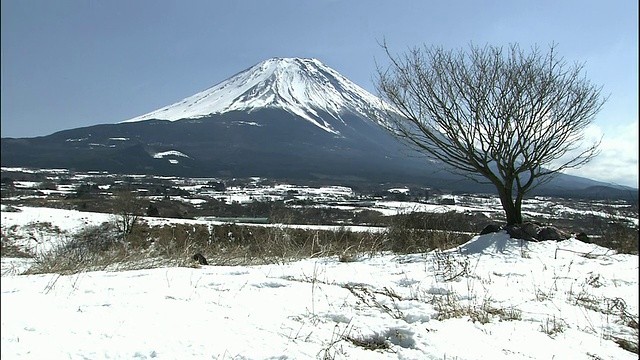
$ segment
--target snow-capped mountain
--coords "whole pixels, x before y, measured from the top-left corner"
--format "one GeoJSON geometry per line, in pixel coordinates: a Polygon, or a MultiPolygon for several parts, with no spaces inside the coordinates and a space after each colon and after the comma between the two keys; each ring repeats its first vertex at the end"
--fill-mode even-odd
{"type": "Polygon", "coordinates": [[[378,98],[352,82],[334,70],[315,59],[291,58],[271,58],[255,65],[208,89],[170,105],[124,122],[134,122],[153,119],[176,121],[186,119],[195,119],[233,111],[251,112],[258,109],[273,108],[281,109],[306,120],[326,131],[335,134],[340,134],[336,121],[345,125],[343,115],[347,113],[359,115],[366,119],[374,112],[382,110],[381,102],[378,98]]]}

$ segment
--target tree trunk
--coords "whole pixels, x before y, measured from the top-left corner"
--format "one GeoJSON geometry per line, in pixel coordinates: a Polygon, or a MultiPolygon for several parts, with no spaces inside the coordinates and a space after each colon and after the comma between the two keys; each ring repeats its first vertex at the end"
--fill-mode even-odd
{"type": "Polygon", "coordinates": [[[520,191],[519,191],[515,201],[515,208],[517,216],[517,220],[516,224],[521,224],[523,223],[522,212],[522,203],[524,195],[524,193],[520,191]]]}
{"type": "Polygon", "coordinates": [[[516,225],[522,223],[521,206],[515,202],[511,193],[510,189],[499,189],[499,195],[503,209],[504,209],[506,217],[507,225],[516,225]]]}

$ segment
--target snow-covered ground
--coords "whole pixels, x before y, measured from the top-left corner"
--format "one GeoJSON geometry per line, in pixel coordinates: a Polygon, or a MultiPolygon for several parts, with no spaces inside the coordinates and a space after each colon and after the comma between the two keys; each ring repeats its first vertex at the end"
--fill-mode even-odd
{"type": "MultiPolygon", "coordinates": [[[[637,359],[637,354],[624,350],[616,342],[638,342],[638,256],[615,254],[611,250],[572,239],[559,242],[522,243],[501,233],[473,237],[469,242],[451,251],[409,255],[389,254],[360,258],[353,262],[341,262],[336,258],[313,258],[280,265],[177,267],[118,272],[85,272],[73,275],[17,275],[29,261],[2,257],[1,318],[1,354],[4,359],[398,359],[637,359]]],[[[29,224],[50,223],[51,227],[34,231],[34,237],[43,249],[62,238],[54,233],[74,232],[79,226],[109,221],[109,215],[60,210],[23,208],[18,213],[2,207],[2,233],[13,227],[16,235],[29,224]]]]}

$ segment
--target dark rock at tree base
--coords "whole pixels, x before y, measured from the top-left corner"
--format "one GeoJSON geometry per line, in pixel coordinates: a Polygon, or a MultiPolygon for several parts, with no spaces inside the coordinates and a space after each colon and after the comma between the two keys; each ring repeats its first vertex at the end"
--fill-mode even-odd
{"type": "Polygon", "coordinates": [[[529,240],[527,241],[537,240],[532,236],[531,236],[526,233],[519,227],[515,225],[509,225],[511,226],[506,226],[505,229],[510,236],[511,238],[518,239],[529,240]]]}
{"type": "Polygon", "coordinates": [[[509,225],[504,228],[510,236],[511,238],[520,239],[531,241],[537,241],[537,235],[539,227],[538,225],[529,222],[518,225],[509,225]]]}
{"type": "Polygon", "coordinates": [[[495,233],[501,231],[502,229],[502,227],[496,224],[489,224],[483,228],[479,234],[479,235],[483,235],[491,233],[495,233]]]}
{"type": "Polygon", "coordinates": [[[504,228],[510,236],[511,238],[520,239],[531,241],[562,240],[569,238],[567,233],[553,226],[542,226],[529,222],[517,225],[509,225],[504,228]]]}
{"type": "Polygon", "coordinates": [[[540,226],[534,223],[528,222],[526,222],[520,225],[520,226],[523,231],[528,235],[533,237],[537,239],[537,235],[539,231],[540,227],[540,226]]]}
{"type": "Polygon", "coordinates": [[[569,237],[562,231],[552,226],[546,226],[541,228],[540,228],[538,232],[536,237],[539,241],[550,240],[563,240],[569,237]]]}

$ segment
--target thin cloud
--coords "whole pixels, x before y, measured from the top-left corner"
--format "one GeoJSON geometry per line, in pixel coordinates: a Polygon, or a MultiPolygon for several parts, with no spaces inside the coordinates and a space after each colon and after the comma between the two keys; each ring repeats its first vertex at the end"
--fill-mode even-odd
{"type": "Polygon", "coordinates": [[[586,131],[584,144],[589,144],[602,138],[602,142],[600,146],[601,153],[589,163],[578,169],[573,169],[566,172],[570,174],[590,178],[595,180],[634,187],[638,188],[638,121],[627,123],[612,127],[605,132],[597,125],[590,126],[586,131]]]}

